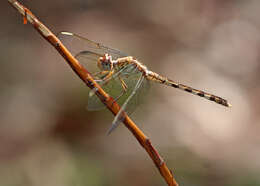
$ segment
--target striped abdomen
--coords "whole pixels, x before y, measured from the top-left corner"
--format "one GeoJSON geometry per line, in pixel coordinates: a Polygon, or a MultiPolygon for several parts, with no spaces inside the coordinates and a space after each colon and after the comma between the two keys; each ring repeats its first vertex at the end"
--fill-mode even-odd
{"type": "Polygon", "coordinates": [[[211,101],[213,101],[224,106],[228,107],[232,106],[228,103],[228,101],[222,98],[205,92],[200,90],[195,89],[185,85],[177,83],[171,80],[166,78],[167,77],[163,77],[156,73],[149,71],[147,74],[147,78],[150,80],[156,81],[156,82],[164,84],[168,86],[169,86],[180,89],[198,96],[203,97],[211,101]]]}

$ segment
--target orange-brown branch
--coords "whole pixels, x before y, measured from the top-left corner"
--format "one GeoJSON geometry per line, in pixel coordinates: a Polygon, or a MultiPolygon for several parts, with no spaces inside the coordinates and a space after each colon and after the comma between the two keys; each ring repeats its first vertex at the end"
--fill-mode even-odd
{"type": "MultiPolygon", "coordinates": [[[[116,103],[114,99],[107,94],[94,80],[89,73],[67,49],[55,35],[44,25],[33,15],[31,11],[15,0],[8,0],[11,5],[20,12],[23,17],[25,23],[30,22],[34,27],[49,43],[53,45],[56,49],[63,57],[67,62],[73,70],[86,85],[91,89],[95,88],[98,91],[95,91],[96,94],[100,99],[115,116],[120,110],[120,106],[116,103]]],[[[156,149],[152,146],[151,142],[145,135],[128,116],[124,113],[125,117],[124,124],[129,129],[149,155],[158,169],[160,173],[165,180],[169,186],[178,186],[178,185],[174,178],[172,172],[168,168],[163,160],[158,153],[156,149]]]]}

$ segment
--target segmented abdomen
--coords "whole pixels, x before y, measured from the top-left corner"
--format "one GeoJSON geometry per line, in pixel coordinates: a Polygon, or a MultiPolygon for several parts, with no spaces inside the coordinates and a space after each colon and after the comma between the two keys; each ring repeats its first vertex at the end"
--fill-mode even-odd
{"type": "Polygon", "coordinates": [[[180,89],[193,94],[207,99],[211,101],[213,101],[219,104],[224,106],[228,107],[232,106],[228,103],[228,101],[222,98],[205,92],[200,90],[195,89],[191,87],[178,83],[175,82],[165,77],[159,75],[159,74],[149,71],[147,73],[147,79],[158,82],[159,83],[165,84],[165,85],[180,89]]]}

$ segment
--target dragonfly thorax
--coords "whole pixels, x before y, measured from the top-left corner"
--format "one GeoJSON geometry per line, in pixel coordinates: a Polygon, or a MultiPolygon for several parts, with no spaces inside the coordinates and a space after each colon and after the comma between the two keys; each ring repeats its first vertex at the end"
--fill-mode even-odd
{"type": "Polygon", "coordinates": [[[105,54],[104,56],[99,58],[98,62],[98,66],[100,69],[101,70],[107,71],[112,70],[113,66],[113,62],[112,57],[111,55],[105,54]]]}

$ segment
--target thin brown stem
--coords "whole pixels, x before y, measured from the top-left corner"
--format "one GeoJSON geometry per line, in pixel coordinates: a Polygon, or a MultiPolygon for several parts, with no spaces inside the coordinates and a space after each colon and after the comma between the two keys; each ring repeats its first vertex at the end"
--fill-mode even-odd
{"type": "MultiPolygon", "coordinates": [[[[86,85],[91,89],[96,89],[95,93],[111,112],[115,115],[120,111],[120,107],[113,98],[108,95],[94,80],[89,73],[67,49],[55,35],[41,22],[37,19],[35,15],[33,15],[31,11],[15,0],[8,0],[11,5],[16,9],[17,9],[24,19],[24,24],[30,22],[39,33],[58,51],[67,62],[73,70],[86,85]]],[[[145,135],[129,117],[124,113],[125,118],[124,122],[125,126],[129,129],[136,138],[141,145],[147,152],[151,158],[158,169],[160,173],[165,180],[169,186],[179,186],[175,180],[171,171],[169,170],[164,161],[160,156],[157,151],[152,145],[151,142],[145,135]]]]}

